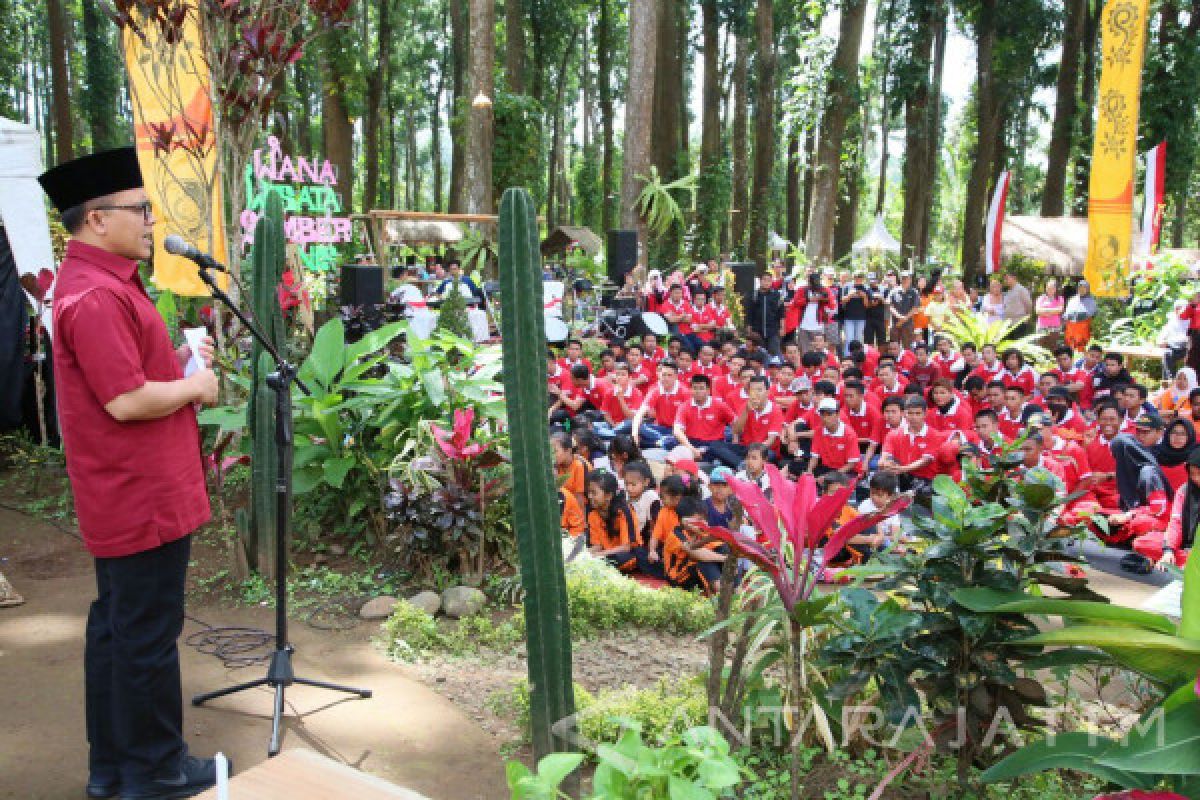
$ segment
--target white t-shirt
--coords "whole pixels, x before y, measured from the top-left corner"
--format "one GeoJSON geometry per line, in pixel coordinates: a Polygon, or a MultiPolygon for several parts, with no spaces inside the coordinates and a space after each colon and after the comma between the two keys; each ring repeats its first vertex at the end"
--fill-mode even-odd
{"type": "MultiPolygon", "coordinates": [[[[893,543],[901,540],[903,531],[900,515],[897,514],[879,521],[875,527],[876,531],[882,534],[888,542],[893,543]]],[[[858,510],[860,514],[870,514],[878,512],[880,509],[876,507],[872,499],[869,497],[860,505],[858,510]]]]}

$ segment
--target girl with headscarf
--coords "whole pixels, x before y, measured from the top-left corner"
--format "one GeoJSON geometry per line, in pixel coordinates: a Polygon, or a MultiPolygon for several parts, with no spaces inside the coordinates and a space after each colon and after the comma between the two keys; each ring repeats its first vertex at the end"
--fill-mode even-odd
{"type": "Polygon", "coordinates": [[[1086,280],[1078,283],[1077,292],[1067,303],[1063,315],[1065,325],[1064,332],[1064,338],[1067,345],[1078,351],[1085,350],[1091,339],[1092,321],[1098,311],[1095,299],[1091,292],[1090,285],[1086,280]]]}
{"type": "Polygon", "coordinates": [[[1190,367],[1183,367],[1176,374],[1171,384],[1160,393],[1156,401],[1156,406],[1164,417],[1183,417],[1190,416],[1192,411],[1189,399],[1191,391],[1197,387],[1197,378],[1196,371],[1190,367]]]}
{"type": "Polygon", "coordinates": [[[1154,567],[1164,572],[1171,565],[1184,566],[1195,541],[1197,529],[1200,525],[1200,450],[1194,450],[1186,463],[1187,480],[1175,496],[1165,533],[1155,532],[1145,533],[1134,540],[1133,547],[1135,551],[1153,563],[1154,567]]]}
{"type": "Polygon", "coordinates": [[[1178,491],[1187,479],[1187,462],[1191,455],[1197,448],[1195,429],[1191,420],[1182,418],[1176,419],[1168,425],[1162,440],[1155,448],[1154,455],[1157,462],[1172,491],[1178,491]]]}

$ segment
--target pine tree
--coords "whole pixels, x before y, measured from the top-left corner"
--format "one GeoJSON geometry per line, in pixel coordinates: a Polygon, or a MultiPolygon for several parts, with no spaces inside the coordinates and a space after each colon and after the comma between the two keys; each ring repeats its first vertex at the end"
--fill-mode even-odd
{"type": "Polygon", "coordinates": [[[441,305],[436,329],[446,331],[462,338],[472,340],[472,332],[467,316],[466,299],[461,289],[462,283],[451,287],[441,305]]]}

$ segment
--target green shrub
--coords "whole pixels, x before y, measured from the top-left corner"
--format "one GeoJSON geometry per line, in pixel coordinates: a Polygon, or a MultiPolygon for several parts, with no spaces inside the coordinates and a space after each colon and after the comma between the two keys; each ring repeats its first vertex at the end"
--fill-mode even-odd
{"type": "MultiPolygon", "coordinates": [[[[589,748],[599,743],[617,741],[624,729],[633,726],[642,732],[648,742],[661,742],[707,720],[708,706],[703,682],[700,678],[678,679],[662,677],[654,687],[643,689],[631,687],[604,689],[594,696],[578,684],[574,684],[579,733],[589,748]]],[[[514,718],[522,732],[522,742],[526,741],[529,734],[529,690],[527,680],[514,681],[511,691],[495,694],[489,700],[489,707],[497,716],[514,718]]]]}
{"type": "Polygon", "coordinates": [[[446,654],[460,656],[472,654],[481,649],[498,649],[513,646],[523,639],[523,628],[512,620],[497,623],[485,612],[458,620],[441,623],[427,612],[403,600],[396,605],[391,615],[383,624],[383,643],[389,656],[399,661],[410,662],[435,654],[446,654]]]}
{"type": "Polygon", "coordinates": [[[567,589],[573,637],[586,638],[604,632],[637,628],[679,634],[700,633],[715,624],[715,612],[712,602],[701,594],[674,588],[651,589],[623,575],[602,561],[589,560],[570,565],[567,574],[567,589]]]}

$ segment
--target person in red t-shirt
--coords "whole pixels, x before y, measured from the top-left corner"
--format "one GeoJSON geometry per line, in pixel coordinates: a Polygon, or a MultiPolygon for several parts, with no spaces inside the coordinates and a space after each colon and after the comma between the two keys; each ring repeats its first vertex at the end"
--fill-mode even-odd
{"type": "Polygon", "coordinates": [[[965,363],[961,355],[954,351],[952,340],[944,336],[938,336],[935,341],[936,352],[932,355],[930,360],[938,370],[939,376],[953,382],[965,367],[965,363]]]}
{"type": "Polygon", "coordinates": [[[941,469],[942,448],[947,444],[947,435],[932,429],[926,421],[927,405],[922,399],[914,397],[905,401],[904,413],[907,429],[889,433],[885,440],[879,467],[883,471],[895,473],[901,477],[901,485],[905,488],[915,488],[918,484],[913,480],[932,481],[941,469]]]}
{"type": "Polygon", "coordinates": [[[1003,360],[1004,368],[999,377],[1004,383],[1006,387],[1019,386],[1023,389],[1026,396],[1033,394],[1036,388],[1037,374],[1025,361],[1023,354],[1015,348],[1011,348],[1005,351],[1003,360]]]}
{"type": "Polygon", "coordinates": [[[934,429],[948,434],[956,432],[968,433],[973,429],[974,418],[967,401],[957,395],[950,380],[938,377],[931,386],[928,393],[930,406],[926,420],[934,429]]]}
{"type": "Polygon", "coordinates": [[[656,365],[644,357],[642,347],[638,344],[632,343],[626,346],[626,359],[629,366],[630,378],[633,385],[643,392],[656,380],[656,365]]]}
{"type": "Polygon", "coordinates": [[[884,421],[882,412],[867,402],[865,386],[857,380],[847,380],[843,388],[845,408],[842,415],[857,434],[863,465],[870,470],[874,470],[877,466],[876,456],[884,438],[884,421]]]}
{"type": "MultiPolygon", "coordinates": [[[[1090,371],[1082,367],[1075,366],[1074,359],[1074,352],[1069,346],[1062,346],[1054,350],[1056,366],[1049,371],[1070,394],[1074,398],[1082,404],[1084,397],[1084,392],[1090,388],[1092,383],[1090,371]]],[[[1087,398],[1090,399],[1090,391],[1087,398]]]]}
{"type": "Polygon", "coordinates": [[[1007,441],[1013,441],[1019,437],[1028,421],[1029,415],[1041,409],[1027,401],[1027,394],[1023,386],[1019,384],[1013,384],[1004,390],[1004,405],[998,412],[1001,433],[1007,441]]]}
{"type": "Polygon", "coordinates": [[[1102,401],[1097,410],[1097,425],[1094,433],[1089,433],[1084,442],[1084,447],[1092,473],[1089,483],[1091,492],[1099,506],[1105,513],[1116,513],[1120,511],[1120,499],[1116,482],[1116,463],[1111,447],[1112,441],[1119,433],[1122,422],[1121,413],[1112,401],[1102,401]]]}
{"type": "Polygon", "coordinates": [[[995,345],[987,344],[981,348],[981,363],[971,372],[982,378],[985,384],[989,384],[994,381],[1000,379],[1000,375],[1004,368],[1003,364],[999,362],[995,345]]]}
{"type": "Polygon", "coordinates": [[[906,384],[899,378],[896,366],[890,361],[880,362],[877,372],[877,378],[872,387],[872,391],[876,396],[880,404],[891,397],[903,397],[906,384]]]}
{"type": "MultiPolygon", "coordinates": [[[[177,639],[184,624],[185,589],[192,533],[211,518],[195,411],[199,405],[216,404],[219,386],[212,368],[212,340],[206,337],[194,354],[188,346],[174,348],[167,327],[139,278],[138,262],[152,258],[155,209],[147,198],[135,148],[127,147],[65,161],[38,177],[70,237],[56,280],[53,302],[53,363],[59,424],[80,535],[95,564],[97,593],[87,619],[84,667],[89,763],[88,796],[156,796],[167,791],[196,794],[215,783],[215,762],[186,755],[177,639]],[[194,356],[195,370],[184,376],[194,356]]],[[[26,195],[24,202],[41,208],[41,199],[26,195]]],[[[9,238],[20,235],[10,219],[9,238]]]]}
{"type": "Polygon", "coordinates": [[[633,383],[628,362],[618,362],[613,369],[613,391],[608,397],[604,405],[601,409],[612,426],[617,426],[628,420],[632,420],[641,406],[643,399],[643,393],[633,383]]]}
{"type": "Polygon", "coordinates": [[[716,350],[712,345],[706,343],[699,348],[694,370],[694,374],[703,374],[710,378],[714,385],[715,394],[718,380],[727,374],[725,367],[716,360],[716,350]]]}
{"type": "Polygon", "coordinates": [[[817,405],[821,422],[814,432],[811,457],[807,466],[807,471],[819,477],[829,472],[856,472],[861,470],[862,460],[856,429],[850,426],[842,415],[837,401],[832,398],[825,398],[817,405]]]}
{"type": "Polygon", "coordinates": [[[692,331],[691,319],[691,307],[684,297],[684,289],[682,285],[674,284],[669,289],[667,298],[660,308],[660,312],[671,327],[673,332],[677,332],[681,336],[689,335],[692,331]]]}
{"type": "Polygon", "coordinates": [[[749,381],[757,375],[753,367],[743,365],[739,369],[735,380],[731,382],[727,380],[719,385],[721,390],[714,391],[714,395],[720,397],[735,413],[739,413],[746,404],[749,398],[748,387],[749,381]]]}
{"type": "Polygon", "coordinates": [[[658,381],[647,390],[642,405],[631,422],[618,427],[617,433],[631,433],[639,447],[661,447],[669,450],[677,445],[672,433],[678,409],[687,399],[688,391],[678,380],[677,368],[674,362],[665,359],[658,367],[658,381]],[[653,423],[646,423],[646,417],[653,418],[653,423]]]}
{"type": "Polygon", "coordinates": [[[941,376],[940,370],[930,359],[928,348],[924,343],[917,343],[914,347],[915,362],[908,370],[909,383],[918,385],[923,392],[927,391],[934,381],[941,376]]]}
{"type": "Polygon", "coordinates": [[[674,427],[674,435],[680,446],[689,450],[696,461],[706,460],[710,445],[724,442],[726,428],[734,421],[734,414],[724,402],[711,396],[711,382],[706,376],[696,375],[691,380],[692,401],[679,407],[674,427]]]}
{"type": "Polygon", "coordinates": [[[1200,371],[1200,292],[1196,292],[1188,304],[1179,314],[1181,320],[1188,321],[1188,329],[1190,342],[1187,359],[1187,365],[1200,371]]]}
{"type": "Polygon", "coordinates": [[[572,415],[578,414],[580,410],[590,409],[603,412],[606,406],[609,406],[614,389],[610,381],[593,376],[585,365],[577,365],[571,368],[571,376],[574,392],[562,395],[562,403],[571,411],[572,415]]]}
{"type": "Polygon", "coordinates": [[[710,445],[708,452],[709,459],[736,470],[745,459],[750,446],[757,444],[765,446],[774,454],[777,450],[784,423],[780,408],[769,399],[766,378],[755,376],[749,379],[747,387],[748,399],[737,412],[731,426],[736,443],[716,442],[710,445]]]}
{"type": "Polygon", "coordinates": [[[582,343],[576,339],[570,339],[566,345],[564,357],[559,359],[558,363],[561,368],[568,371],[573,367],[577,365],[581,365],[587,367],[590,373],[591,365],[583,356],[583,352],[582,343]]]}
{"type": "Polygon", "coordinates": [[[1047,392],[1045,400],[1047,409],[1052,416],[1055,429],[1059,435],[1076,442],[1081,441],[1091,427],[1083,418],[1077,407],[1073,406],[1070,393],[1066,387],[1056,386],[1047,392]]]}
{"type": "Polygon", "coordinates": [[[650,363],[652,369],[656,371],[660,363],[666,359],[666,352],[659,344],[657,335],[653,333],[647,333],[642,336],[641,347],[644,359],[650,363]]]}

